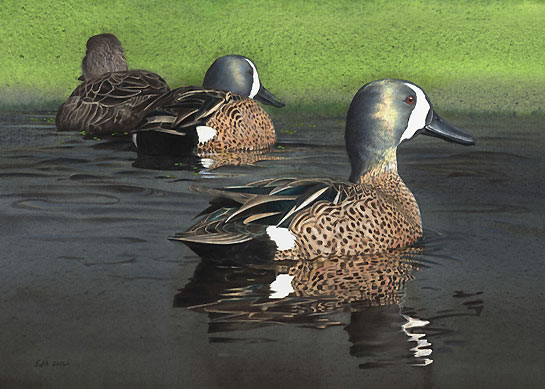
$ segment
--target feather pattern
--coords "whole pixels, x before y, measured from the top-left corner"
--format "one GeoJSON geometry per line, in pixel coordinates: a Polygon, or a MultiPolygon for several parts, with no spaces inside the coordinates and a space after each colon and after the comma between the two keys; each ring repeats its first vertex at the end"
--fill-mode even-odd
{"type": "Polygon", "coordinates": [[[129,71],[108,73],[96,78],[84,82],[77,87],[57,112],[56,121],[57,128],[62,131],[85,131],[89,134],[108,134],[114,132],[131,132],[142,119],[155,100],[161,95],[169,91],[168,85],[161,77],[152,72],[137,70],[129,71]]]}
{"type": "Polygon", "coordinates": [[[276,140],[274,128],[267,114],[255,101],[231,92],[190,86],[175,89],[157,99],[147,112],[144,118],[137,126],[137,147],[142,154],[181,154],[194,152],[201,153],[208,153],[232,151],[250,151],[263,149],[272,145],[276,140]],[[216,130],[216,135],[209,141],[200,145],[196,128],[200,126],[206,126],[216,130]],[[164,139],[164,133],[187,136],[183,139],[177,139],[171,136],[164,139]]]}
{"type": "Polygon", "coordinates": [[[265,253],[264,243],[271,242],[273,238],[269,234],[269,227],[285,229],[296,240],[289,247],[274,244],[272,258],[276,260],[295,259],[377,253],[389,249],[406,247],[416,241],[422,234],[419,208],[414,198],[397,173],[391,173],[372,183],[353,183],[323,178],[309,179],[284,178],[263,180],[245,185],[220,189],[197,187],[191,189],[215,196],[206,210],[201,213],[201,219],[186,232],[176,234],[172,239],[184,242],[199,254],[212,257],[218,254],[211,251],[210,246],[220,247],[219,254],[225,256],[228,249],[231,256],[238,256],[241,249],[240,243],[256,242],[252,249],[265,253]]]}
{"type": "Polygon", "coordinates": [[[154,131],[160,129],[167,129],[182,132],[187,128],[206,124],[207,119],[211,117],[222,105],[243,99],[243,97],[229,92],[214,90],[203,89],[199,87],[181,87],[171,91],[155,101],[149,112],[139,127],[137,131],[154,131]]]}
{"type": "Polygon", "coordinates": [[[176,234],[171,239],[194,243],[210,244],[211,240],[225,241],[230,240],[240,242],[249,240],[264,235],[267,226],[288,226],[297,212],[307,208],[320,201],[332,201],[336,198],[346,198],[352,184],[344,182],[326,179],[314,180],[304,180],[292,178],[269,179],[251,183],[244,186],[237,186],[220,189],[201,187],[190,187],[195,191],[217,196],[211,200],[211,206],[201,213],[202,219],[186,232],[176,234]]]}

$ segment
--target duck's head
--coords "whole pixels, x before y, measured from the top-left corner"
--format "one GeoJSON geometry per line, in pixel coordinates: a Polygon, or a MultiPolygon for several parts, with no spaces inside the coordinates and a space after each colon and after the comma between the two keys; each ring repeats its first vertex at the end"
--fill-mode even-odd
{"type": "Polygon", "coordinates": [[[86,54],[82,61],[82,75],[78,79],[84,81],[99,77],[104,74],[109,72],[124,71],[128,70],[123,48],[121,43],[115,35],[111,34],[99,34],[88,39],[86,46],[86,54]]]}
{"type": "Polygon", "coordinates": [[[356,94],[348,110],[345,136],[346,146],[352,167],[350,182],[358,182],[362,176],[374,170],[378,172],[397,168],[396,159],[396,149],[401,142],[411,139],[418,134],[434,136],[465,145],[471,145],[476,142],[471,135],[453,126],[439,117],[434,111],[430,101],[424,91],[416,85],[408,81],[392,79],[385,79],[371,82],[363,86],[356,94]]]}
{"type": "Polygon", "coordinates": [[[207,71],[203,83],[204,88],[228,91],[257,100],[270,105],[281,107],[285,105],[265,88],[260,81],[256,66],[251,60],[245,57],[237,55],[228,55],[216,59],[207,71]]]}

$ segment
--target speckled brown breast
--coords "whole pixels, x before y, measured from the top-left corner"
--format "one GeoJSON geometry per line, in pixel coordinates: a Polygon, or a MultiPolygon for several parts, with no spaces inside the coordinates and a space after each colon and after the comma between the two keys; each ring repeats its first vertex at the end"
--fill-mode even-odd
{"type": "Polygon", "coordinates": [[[206,126],[213,128],[217,131],[216,136],[211,140],[205,143],[199,143],[197,146],[197,153],[205,153],[225,151],[248,151],[264,149],[272,146],[276,141],[276,136],[273,124],[268,114],[260,107],[256,101],[249,99],[245,99],[241,101],[233,101],[221,106],[215,114],[206,122],[206,126]]]}
{"type": "Polygon", "coordinates": [[[423,235],[419,208],[414,197],[396,172],[375,179],[373,183],[354,184],[348,187],[349,197],[338,204],[322,201],[317,203],[294,218],[289,229],[297,237],[294,249],[277,252],[276,260],[342,256],[355,256],[361,254],[372,254],[384,252],[393,249],[406,247],[415,243],[423,235]]]}

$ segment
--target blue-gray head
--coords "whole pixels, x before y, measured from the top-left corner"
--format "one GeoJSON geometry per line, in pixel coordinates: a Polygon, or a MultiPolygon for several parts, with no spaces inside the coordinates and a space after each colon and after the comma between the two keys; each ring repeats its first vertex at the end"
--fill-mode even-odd
{"type": "Polygon", "coordinates": [[[476,140],[472,136],[444,121],[434,112],[430,101],[422,89],[409,81],[390,79],[386,79],[371,82],[363,86],[356,94],[348,110],[345,137],[347,151],[351,162],[352,170],[350,178],[351,182],[357,182],[360,177],[389,157],[395,158],[395,151],[400,143],[411,138],[420,133],[445,139],[445,140],[466,145],[474,144],[476,140]]]}
{"type": "Polygon", "coordinates": [[[203,82],[203,86],[208,89],[224,90],[255,99],[264,103],[278,107],[285,105],[273,95],[261,84],[255,64],[248,58],[238,55],[228,55],[216,59],[207,71],[203,82]]]}
{"type": "Polygon", "coordinates": [[[108,72],[127,71],[128,68],[122,45],[118,38],[112,34],[99,34],[88,39],[86,46],[86,54],[82,61],[82,76],[78,79],[85,81],[99,77],[108,72]]]}

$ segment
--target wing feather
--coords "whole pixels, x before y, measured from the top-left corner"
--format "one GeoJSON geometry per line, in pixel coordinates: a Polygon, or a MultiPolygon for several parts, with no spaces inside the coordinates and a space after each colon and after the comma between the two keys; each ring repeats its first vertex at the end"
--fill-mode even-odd
{"type": "Polygon", "coordinates": [[[100,77],[83,82],[75,89],[65,103],[59,108],[56,118],[56,125],[59,130],[78,131],[87,131],[91,133],[105,133],[117,131],[132,131],[145,115],[158,97],[169,91],[168,85],[161,77],[154,73],[145,71],[134,70],[132,71],[107,73],[100,77]]]}
{"type": "Polygon", "coordinates": [[[347,196],[349,188],[352,184],[328,179],[309,179],[275,178],[258,181],[242,186],[233,186],[220,189],[203,187],[189,187],[195,191],[216,196],[210,201],[211,206],[201,213],[202,218],[185,233],[177,234],[175,238],[188,242],[210,244],[226,244],[246,242],[265,234],[267,226],[282,226],[289,227],[290,222],[297,213],[321,201],[328,201],[336,204],[347,196]]]}
{"type": "Polygon", "coordinates": [[[228,102],[230,94],[228,92],[204,89],[200,87],[189,86],[191,87],[181,87],[173,90],[157,99],[150,108],[144,119],[138,126],[137,131],[158,131],[162,129],[185,132],[190,128],[205,124],[206,122],[220,107],[228,102]]]}
{"type": "Polygon", "coordinates": [[[198,235],[187,233],[179,233],[172,237],[169,237],[170,240],[175,240],[187,242],[206,244],[213,245],[221,245],[243,243],[248,241],[252,239],[252,236],[248,234],[235,234],[220,232],[216,232],[214,233],[209,233],[205,235],[198,235]]]}

